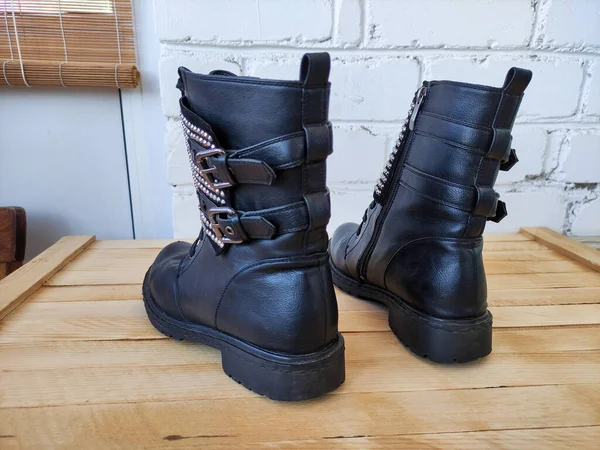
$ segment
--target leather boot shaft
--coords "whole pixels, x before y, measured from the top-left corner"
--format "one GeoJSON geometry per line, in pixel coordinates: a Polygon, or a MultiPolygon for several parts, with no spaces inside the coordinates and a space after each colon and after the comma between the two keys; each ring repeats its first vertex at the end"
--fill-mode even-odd
{"type": "MultiPolygon", "coordinates": [[[[450,81],[425,81],[415,94],[396,146],[375,189],[374,200],[367,209],[360,225],[343,224],[334,235],[330,246],[336,284],[368,297],[403,305],[414,314],[415,324],[420,314],[425,314],[424,326],[433,326],[434,320],[467,321],[485,319],[487,323],[466,325],[466,332],[489,333],[481,338],[489,343],[472,352],[480,356],[491,348],[491,317],[487,311],[487,288],[482,256],[483,243],[482,234],[488,220],[497,222],[506,216],[506,207],[493,188],[500,170],[509,170],[518,160],[511,146],[511,132],[525,90],[531,79],[531,71],[513,68],[508,73],[503,86],[498,88],[450,81]]],[[[469,359],[473,355],[465,354],[453,359],[469,359]]]]}
{"type": "Polygon", "coordinates": [[[302,61],[299,81],[267,80],[250,77],[239,77],[224,71],[215,71],[205,76],[180,67],[178,87],[182,94],[180,101],[182,126],[197,194],[202,230],[194,244],[176,243],[164,248],[150,269],[144,284],[144,297],[151,322],[161,331],[222,349],[224,371],[251,389],[277,399],[290,400],[310,398],[336,388],[344,379],[344,340],[338,332],[338,311],[329,262],[327,227],[330,217],[330,201],[326,181],[326,159],[332,151],[332,129],[328,120],[330,59],[327,53],[306,54],[302,61]]]}

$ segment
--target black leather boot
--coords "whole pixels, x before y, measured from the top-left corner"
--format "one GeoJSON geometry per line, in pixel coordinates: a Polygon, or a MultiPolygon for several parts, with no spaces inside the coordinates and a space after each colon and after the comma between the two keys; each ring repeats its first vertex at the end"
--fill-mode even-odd
{"type": "Polygon", "coordinates": [[[482,235],[487,220],[500,221],[506,214],[506,208],[493,188],[499,170],[508,170],[518,161],[511,147],[511,131],[523,94],[532,76],[530,71],[514,68],[509,71],[502,89],[447,81],[425,82],[416,94],[396,146],[374,192],[374,200],[367,209],[360,225],[347,223],[337,229],[330,243],[334,283],[343,290],[356,296],[385,303],[389,308],[389,323],[396,336],[416,354],[438,362],[470,361],[491,353],[492,317],[487,308],[487,291],[482,254],[483,244],[482,235]]]}
{"type": "Polygon", "coordinates": [[[144,300],[149,319],[157,329],[168,336],[202,343],[221,350],[223,370],[232,378],[255,392],[279,400],[300,400],[315,397],[337,388],[345,379],[344,340],[338,330],[338,311],[330,270],[326,227],[330,217],[330,201],[326,181],[326,159],[332,150],[331,124],[328,120],[330,58],[327,53],[305,55],[302,61],[300,81],[279,81],[237,76],[225,71],[215,71],[203,76],[180,67],[181,116],[199,201],[203,231],[193,244],[179,242],[171,244],[162,250],[146,275],[143,288],[144,300]]]}

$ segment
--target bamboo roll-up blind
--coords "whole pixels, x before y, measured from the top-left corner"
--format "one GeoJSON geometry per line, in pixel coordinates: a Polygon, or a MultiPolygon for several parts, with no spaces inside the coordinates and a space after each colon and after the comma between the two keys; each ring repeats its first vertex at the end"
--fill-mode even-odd
{"type": "Polygon", "coordinates": [[[131,0],[0,0],[0,85],[17,86],[79,86],[133,88],[139,85],[139,74],[136,63],[131,0]]]}

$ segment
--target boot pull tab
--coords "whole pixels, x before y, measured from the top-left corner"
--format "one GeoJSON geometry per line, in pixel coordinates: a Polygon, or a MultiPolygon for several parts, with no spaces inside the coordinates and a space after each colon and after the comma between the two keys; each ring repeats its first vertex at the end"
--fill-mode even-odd
{"type": "Polygon", "coordinates": [[[304,87],[319,87],[324,86],[327,84],[330,72],[331,61],[329,53],[325,52],[320,53],[305,53],[302,59],[300,73],[300,81],[304,83],[304,87]]]}
{"type": "Polygon", "coordinates": [[[529,84],[532,78],[532,73],[530,70],[514,67],[512,67],[507,73],[503,87],[504,92],[508,94],[515,95],[521,95],[525,90],[529,84]]]}

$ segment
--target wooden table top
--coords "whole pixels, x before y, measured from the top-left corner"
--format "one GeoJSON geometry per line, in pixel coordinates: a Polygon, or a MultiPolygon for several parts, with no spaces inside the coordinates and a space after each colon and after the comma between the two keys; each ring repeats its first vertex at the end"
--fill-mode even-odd
{"type": "Polygon", "coordinates": [[[0,282],[0,449],[216,448],[355,449],[378,448],[599,448],[600,434],[600,252],[542,228],[530,228],[518,234],[486,235],[484,253],[488,281],[490,310],[494,316],[493,353],[485,359],[461,365],[439,365],[417,358],[402,346],[388,328],[386,311],[377,304],[361,301],[339,292],[340,328],[346,339],[347,380],[341,388],[321,398],[299,403],[276,403],[242,388],[221,371],[219,351],[201,345],[170,340],[154,329],[147,320],[141,298],[141,279],[158,252],[168,241],[96,241],[90,236],[68,237],[0,282]]]}

